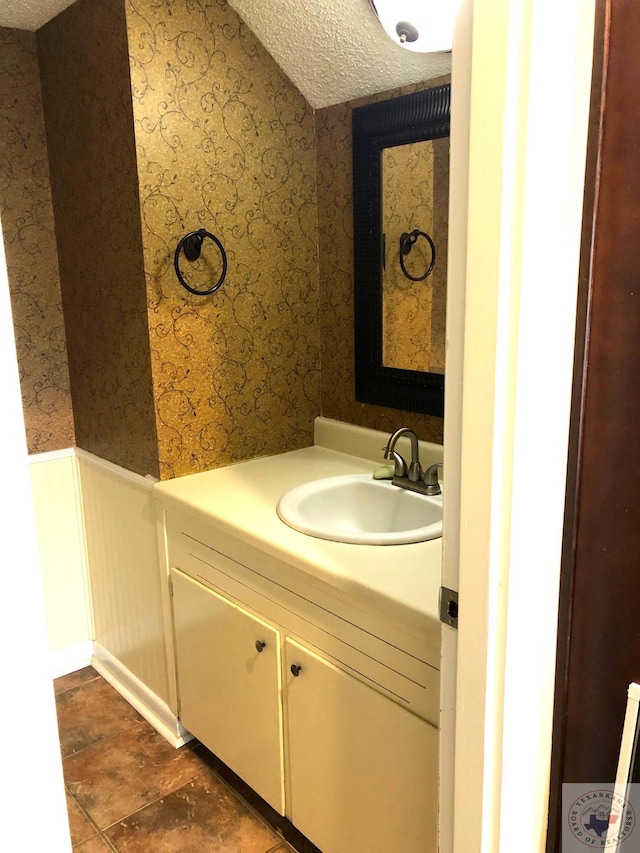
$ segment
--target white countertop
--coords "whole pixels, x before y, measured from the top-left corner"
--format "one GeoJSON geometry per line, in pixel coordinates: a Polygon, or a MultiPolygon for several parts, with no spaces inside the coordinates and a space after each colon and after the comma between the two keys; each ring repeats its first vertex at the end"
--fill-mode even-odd
{"type": "Polygon", "coordinates": [[[335,590],[358,606],[377,611],[408,629],[439,636],[438,598],[441,579],[441,539],[406,545],[380,546],[344,544],[315,538],[293,530],[281,521],[276,512],[276,505],[281,495],[292,487],[314,479],[343,474],[372,472],[377,463],[322,447],[315,446],[270,457],[258,459],[157,484],[154,489],[157,498],[168,511],[172,507],[191,511],[217,529],[278,559],[335,590]]]}

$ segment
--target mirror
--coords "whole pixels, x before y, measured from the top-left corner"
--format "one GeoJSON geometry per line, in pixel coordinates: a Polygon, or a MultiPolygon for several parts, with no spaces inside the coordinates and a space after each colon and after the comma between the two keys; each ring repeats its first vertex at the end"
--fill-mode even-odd
{"type": "Polygon", "coordinates": [[[439,416],[444,415],[444,375],[449,148],[450,85],[444,85],[353,110],[353,131],[356,400],[439,416]]]}

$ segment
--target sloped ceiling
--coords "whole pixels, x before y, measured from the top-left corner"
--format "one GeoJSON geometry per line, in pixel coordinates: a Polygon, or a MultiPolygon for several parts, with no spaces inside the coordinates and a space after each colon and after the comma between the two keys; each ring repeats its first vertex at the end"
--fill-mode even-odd
{"type": "Polygon", "coordinates": [[[314,108],[319,108],[447,74],[451,72],[451,53],[420,54],[409,51],[395,44],[384,32],[367,0],[260,0],[229,0],[229,5],[234,8],[314,108]]]}
{"type": "Polygon", "coordinates": [[[66,8],[71,5],[74,0],[0,0],[0,26],[31,31],[35,31],[66,8]]]}
{"type": "MultiPolygon", "coordinates": [[[[451,54],[415,54],[395,44],[386,36],[367,0],[229,0],[229,4],[237,12],[315,109],[447,74],[451,71],[451,54]]],[[[71,4],[74,0],[0,0],[0,26],[34,31],[71,4]]]]}

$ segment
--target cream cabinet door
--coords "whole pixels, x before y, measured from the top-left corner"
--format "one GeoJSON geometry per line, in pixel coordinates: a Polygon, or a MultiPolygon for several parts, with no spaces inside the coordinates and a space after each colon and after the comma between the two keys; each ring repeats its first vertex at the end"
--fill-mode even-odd
{"type": "Polygon", "coordinates": [[[290,796],[290,820],[325,853],[437,853],[437,782],[438,734],[435,728],[294,641],[287,639],[285,657],[285,686],[290,796]]]}
{"type": "Polygon", "coordinates": [[[282,758],[282,724],[280,690],[280,648],[278,631],[211,590],[174,569],[172,579],[178,689],[181,723],[280,813],[284,813],[282,758]]]}

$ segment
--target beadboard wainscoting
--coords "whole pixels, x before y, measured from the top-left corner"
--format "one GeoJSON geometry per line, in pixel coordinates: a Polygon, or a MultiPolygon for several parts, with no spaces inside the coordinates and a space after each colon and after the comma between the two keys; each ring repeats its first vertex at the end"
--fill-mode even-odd
{"type": "Polygon", "coordinates": [[[168,702],[169,696],[166,647],[155,510],[152,499],[152,489],[155,479],[142,477],[78,448],[77,453],[79,468],[92,600],[95,642],[152,691],[161,701],[168,702]]]}
{"type": "Polygon", "coordinates": [[[48,622],[53,678],[91,664],[175,747],[190,738],[175,717],[175,691],[167,661],[166,603],[163,599],[157,521],[151,493],[155,479],[135,474],[83,450],[72,449],[29,457],[48,622]]]}
{"type": "Polygon", "coordinates": [[[93,653],[93,629],[90,587],[82,513],[78,461],[75,450],[71,448],[63,450],[31,455],[29,461],[47,620],[52,678],[59,677],[89,664],[93,653]]]}

